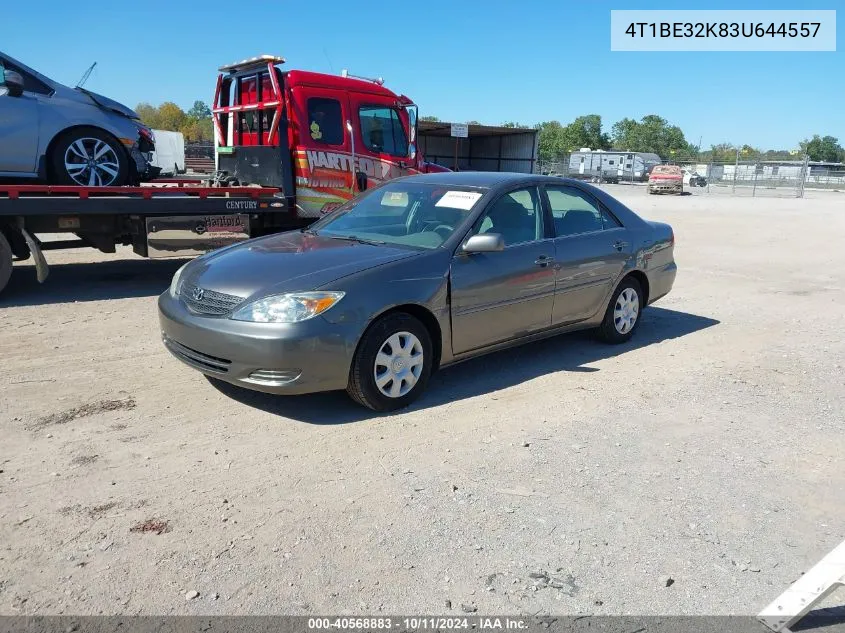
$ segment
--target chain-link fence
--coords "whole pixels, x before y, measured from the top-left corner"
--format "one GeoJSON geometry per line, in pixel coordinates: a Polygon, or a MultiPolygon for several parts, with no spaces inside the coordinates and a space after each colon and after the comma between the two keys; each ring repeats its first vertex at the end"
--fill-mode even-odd
{"type": "Polygon", "coordinates": [[[662,163],[676,164],[682,168],[684,175],[684,186],[687,191],[708,194],[726,194],[738,196],[803,197],[805,191],[818,189],[845,192],[845,164],[811,162],[806,155],[798,160],[780,161],[740,160],[738,156],[734,161],[702,161],[694,157],[663,160],[653,154],[610,151],[605,152],[576,152],[561,157],[557,160],[538,163],[540,173],[577,178],[596,183],[625,184],[646,183],[649,172],[654,165],[662,163]]]}

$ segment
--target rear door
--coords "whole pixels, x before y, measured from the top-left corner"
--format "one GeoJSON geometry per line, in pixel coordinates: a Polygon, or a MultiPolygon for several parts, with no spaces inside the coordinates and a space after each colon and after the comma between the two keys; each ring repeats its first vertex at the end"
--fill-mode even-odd
{"type": "MultiPolygon", "coordinates": [[[[366,177],[366,188],[393,178],[415,173],[409,157],[408,116],[406,109],[396,107],[395,100],[388,97],[366,93],[352,92],[350,96],[358,171],[366,177]]],[[[361,175],[359,184],[365,184],[361,175]]]]}
{"type": "Polygon", "coordinates": [[[550,209],[554,228],[555,256],[557,271],[552,321],[553,325],[575,322],[591,317],[600,310],[631,254],[631,241],[628,230],[609,211],[587,192],[572,186],[546,185],[545,189],[546,199],[550,209]]]}
{"type": "Polygon", "coordinates": [[[39,139],[39,99],[48,95],[51,91],[39,81],[0,58],[0,132],[0,173],[5,172],[10,175],[23,174],[35,175],[37,169],[37,158],[39,139]],[[19,97],[12,97],[2,83],[4,69],[12,70],[20,73],[24,81],[24,91],[19,97]]]}
{"type": "Polygon", "coordinates": [[[352,142],[345,122],[352,120],[347,92],[330,88],[307,86],[296,87],[291,93],[298,133],[296,142],[294,166],[297,188],[297,206],[299,214],[306,217],[316,217],[332,210],[352,197],[356,192],[353,187],[352,142]]]}
{"type": "Polygon", "coordinates": [[[452,337],[453,351],[457,354],[533,333],[549,327],[555,287],[554,244],[547,236],[539,190],[535,187],[519,188],[504,195],[490,205],[471,233],[500,233],[505,240],[505,250],[498,252],[465,254],[459,251],[453,258],[451,266],[451,281],[452,337]]]}

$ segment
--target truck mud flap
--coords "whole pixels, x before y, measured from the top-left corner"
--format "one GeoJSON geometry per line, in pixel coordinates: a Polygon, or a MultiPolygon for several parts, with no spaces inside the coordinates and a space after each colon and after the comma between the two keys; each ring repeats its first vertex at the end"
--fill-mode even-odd
{"type": "Polygon", "coordinates": [[[49,274],[49,268],[42,251],[35,239],[21,226],[20,230],[32,255],[36,267],[37,279],[39,283],[43,283],[47,278],[49,274]]]}
{"type": "Polygon", "coordinates": [[[245,214],[226,215],[147,217],[146,222],[146,235],[149,258],[192,257],[203,253],[249,239],[249,216],[245,214]]]}

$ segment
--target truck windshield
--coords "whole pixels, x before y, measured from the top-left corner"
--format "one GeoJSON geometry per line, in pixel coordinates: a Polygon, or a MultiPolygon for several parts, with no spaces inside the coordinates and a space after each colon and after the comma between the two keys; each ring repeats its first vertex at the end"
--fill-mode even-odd
{"type": "Polygon", "coordinates": [[[433,249],[440,246],[457,231],[465,227],[472,210],[485,191],[484,189],[405,182],[398,182],[385,185],[349,202],[330,215],[314,224],[309,230],[321,236],[427,249],[433,249]]]}

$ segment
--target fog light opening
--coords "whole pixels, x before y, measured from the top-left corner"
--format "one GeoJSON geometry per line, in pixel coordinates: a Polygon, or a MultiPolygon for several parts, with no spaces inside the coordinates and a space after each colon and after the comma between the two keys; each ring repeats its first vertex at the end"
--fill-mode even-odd
{"type": "Polygon", "coordinates": [[[301,374],[301,370],[297,369],[274,370],[272,369],[261,369],[252,372],[246,380],[249,382],[270,386],[280,386],[291,383],[297,380],[301,374]]]}

